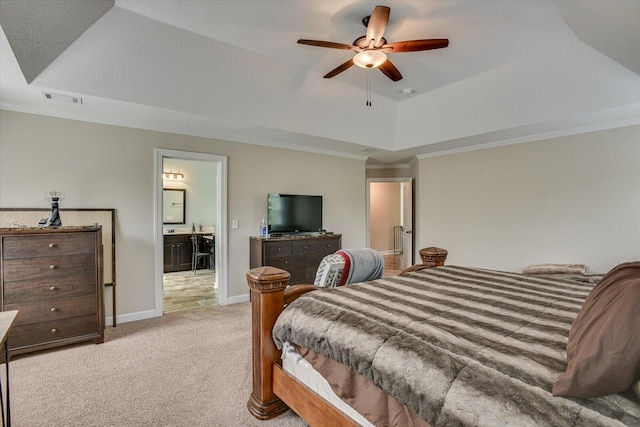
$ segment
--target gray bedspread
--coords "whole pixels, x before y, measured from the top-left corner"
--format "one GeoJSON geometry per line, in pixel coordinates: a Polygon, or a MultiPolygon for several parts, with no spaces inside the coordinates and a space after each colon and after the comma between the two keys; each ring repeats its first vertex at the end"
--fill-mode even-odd
{"type": "Polygon", "coordinates": [[[433,426],[592,426],[640,425],[640,403],[632,392],[591,399],[569,399],[551,396],[554,380],[566,367],[566,344],[570,327],[593,284],[541,278],[470,268],[446,266],[365,283],[315,291],[307,294],[290,304],[279,317],[273,331],[274,340],[279,347],[288,340],[348,366],[409,407],[433,426]]]}

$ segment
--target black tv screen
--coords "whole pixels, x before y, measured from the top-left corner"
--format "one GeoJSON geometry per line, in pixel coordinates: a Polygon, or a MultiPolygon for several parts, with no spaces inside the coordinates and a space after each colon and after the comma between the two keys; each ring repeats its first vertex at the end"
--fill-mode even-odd
{"type": "Polygon", "coordinates": [[[268,234],[287,233],[301,233],[318,232],[322,230],[322,196],[306,195],[280,194],[268,193],[268,234]]]}

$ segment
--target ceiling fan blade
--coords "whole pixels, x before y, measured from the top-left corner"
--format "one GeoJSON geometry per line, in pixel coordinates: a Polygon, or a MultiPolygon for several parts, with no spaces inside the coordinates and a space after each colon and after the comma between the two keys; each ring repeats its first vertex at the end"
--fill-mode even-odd
{"type": "Polygon", "coordinates": [[[420,51],[444,48],[449,45],[449,39],[423,39],[421,40],[413,40],[384,44],[381,49],[385,50],[388,49],[392,49],[387,53],[396,53],[420,51]]]}
{"type": "Polygon", "coordinates": [[[322,47],[336,49],[351,50],[355,50],[356,46],[339,43],[325,41],[321,41],[304,39],[300,39],[296,42],[300,44],[322,47]]]}
{"type": "Polygon", "coordinates": [[[331,78],[353,66],[354,64],[352,59],[350,59],[334,69],[325,75],[324,78],[331,78]]]}
{"type": "Polygon", "coordinates": [[[373,47],[379,47],[381,43],[381,40],[388,23],[390,12],[390,8],[385,6],[376,6],[368,21],[366,36],[370,47],[371,40],[374,40],[373,47]]]}
{"type": "Polygon", "coordinates": [[[398,81],[402,79],[403,78],[401,74],[397,68],[388,60],[378,67],[383,74],[384,74],[392,80],[394,81],[398,81]]]}

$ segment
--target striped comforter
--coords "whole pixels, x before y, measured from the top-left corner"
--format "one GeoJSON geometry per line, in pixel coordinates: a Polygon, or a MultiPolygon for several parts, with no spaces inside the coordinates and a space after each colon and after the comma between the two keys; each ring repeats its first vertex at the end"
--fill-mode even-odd
{"type": "Polygon", "coordinates": [[[447,266],[405,274],[401,276],[337,288],[324,289],[306,294],[288,306],[280,316],[273,330],[274,340],[279,347],[286,341],[300,345],[346,365],[410,408],[433,426],[595,426],[640,425],[640,403],[631,393],[588,399],[568,399],[551,396],[554,380],[566,367],[566,344],[570,327],[593,284],[531,277],[518,274],[451,266],[447,266]]]}

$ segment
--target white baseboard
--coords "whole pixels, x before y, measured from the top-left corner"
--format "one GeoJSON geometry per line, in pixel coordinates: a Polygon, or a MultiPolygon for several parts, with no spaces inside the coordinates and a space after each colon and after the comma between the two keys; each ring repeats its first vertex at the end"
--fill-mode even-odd
{"type": "MultiPolygon", "coordinates": [[[[125,314],[116,316],[117,322],[118,324],[122,323],[126,323],[134,321],[157,317],[155,310],[148,310],[144,311],[125,314]]],[[[113,325],[113,315],[105,318],[105,323],[108,327],[113,325]]]]}
{"type": "Polygon", "coordinates": [[[250,301],[250,296],[249,294],[246,294],[237,296],[227,298],[227,304],[234,304],[239,303],[246,302],[250,301]]]}
{"type": "MultiPolygon", "coordinates": [[[[387,250],[383,251],[377,251],[383,255],[391,255],[396,254],[394,250],[387,250]]],[[[398,255],[400,255],[399,253],[398,255]]]]}
{"type": "MultiPolygon", "coordinates": [[[[131,322],[156,317],[158,317],[155,310],[147,310],[138,312],[125,314],[116,316],[117,322],[118,324],[131,322]]],[[[250,301],[250,294],[245,294],[228,298],[227,304],[233,304],[246,302],[250,301]]],[[[113,326],[113,316],[105,317],[105,322],[106,326],[113,326]]]]}

